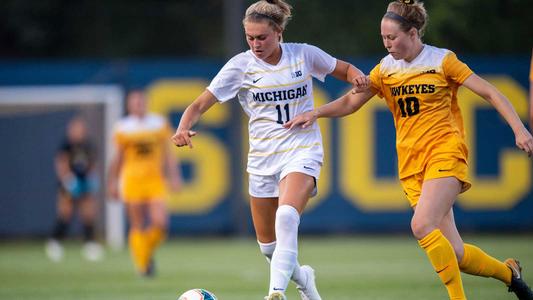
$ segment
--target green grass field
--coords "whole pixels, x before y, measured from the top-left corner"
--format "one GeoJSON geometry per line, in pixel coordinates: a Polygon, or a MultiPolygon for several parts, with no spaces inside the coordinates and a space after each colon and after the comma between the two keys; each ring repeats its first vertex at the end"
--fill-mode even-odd
{"type": "MultiPolygon", "coordinates": [[[[268,290],[268,265],[260,254],[255,239],[221,238],[217,239],[203,238],[197,239],[177,238],[167,242],[157,253],[157,276],[152,279],[142,279],[135,275],[127,251],[108,252],[104,261],[96,263],[84,261],[80,255],[80,244],[73,242],[67,244],[65,261],[53,264],[44,256],[43,241],[3,241],[0,245],[0,299],[52,299],[56,300],[71,299],[117,300],[122,299],[176,299],[179,293],[192,288],[201,287],[212,291],[222,300],[261,300],[268,290]]],[[[317,281],[324,300],[378,299],[382,300],[415,299],[447,299],[445,291],[423,252],[412,238],[405,236],[383,236],[309,237],[303,236],[300,242],[300,262],[311,265],[316,269],[317,281]]],[[[470,236],[465,237],[466,241],[476,244],[497,258],[502,259],[511,256],[519,258],[525,267],[524,277],[533,283],[533,235],[509,236],[470,236]]],[[[498,300],[516,298],[508,293],[504,285],[496,280],[463,275],[463,280],[469,299],[498,300]]],[[[299,299],[292,283],[287,294],[289,300],[299,299]]]]}

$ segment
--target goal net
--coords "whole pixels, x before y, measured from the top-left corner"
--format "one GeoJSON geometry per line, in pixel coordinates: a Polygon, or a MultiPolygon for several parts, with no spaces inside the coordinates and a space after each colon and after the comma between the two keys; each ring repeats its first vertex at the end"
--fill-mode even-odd
{"type": "Polygon", "coordinates": [[[124,244],[124,219],[122,205],[117,202],[105,201],[105,178],[112,151],[111,138],[113,123],[122,116],[124,91],[117,85],[81,85],[79,86],[62,86],[0,87],[0,136],[2,143],[0,150],[0,214],[0,237],[21,237],[44,236],[50,233],[56,214],[56,203],[57,181],[54,169],[54,157],[64,137],[67,123],[73,117],[79,115],[86,119],[89,129],[89,135],[97,150],[100,189],[97,195],[100,213],[97,219],[97,229],[105,234],[105,238],[110,247],[120,249],[124,244]]]}

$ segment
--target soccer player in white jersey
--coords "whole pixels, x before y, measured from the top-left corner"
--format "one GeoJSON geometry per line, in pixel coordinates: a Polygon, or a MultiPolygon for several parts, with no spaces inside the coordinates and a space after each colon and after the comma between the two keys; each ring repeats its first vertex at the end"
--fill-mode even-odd
{"type": "Polygon", "coordinates": [[[360,70],[348,63],[334,58],[318,48],[307,44],[282,43],[282,35],[291,13],[291,6],[281,0],[263,0],[253,4],[247,9],[243,22],[246,37],[250,50],[236,55],[226,63],[207,88],[185,111],[172,141],[178,146],[192,146],[191,137],[197,134],[190,129],[206,111],[217,102],[223,103],[236,97],[249,117],[249,149],[247,170],[249,174],[249,187],[251,211],[255,230],[260,249],[271,263],[269,294],[265,299],[285,299],[285,291],[290,279],[295,282],[302,299],[321,300],[315,284],[313,268],[306,266],[300,266],[297,259],[297,240],[300,217],[310,197],[316,193],[316,185],[323,159],[322,139],[317,124],[303,130],[288,131],[282,125],[294,116],[313,109],[312,77],[322,80],[329,74],[339,79],[353,84],[356,92],[367,89],[368,80],[360,70]]]}

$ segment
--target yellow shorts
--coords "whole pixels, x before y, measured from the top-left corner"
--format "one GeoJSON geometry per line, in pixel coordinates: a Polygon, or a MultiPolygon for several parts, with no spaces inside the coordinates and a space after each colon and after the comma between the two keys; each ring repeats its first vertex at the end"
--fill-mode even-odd
{"type": "Polygon", "coordinates": [[[456,177],[462,184],[461,194],[471,188],[471,183],[467,175],[468,167],[465,161],[451,157],[450,159],[430,161],[422,172],[407,177],[400,180],[405,193],[411,206],[412,207],[416,206],[421,194],[422,187],[424,180],[447,177],[456,177]]]}
{"type": "Polygon", "coordinates": [[[138,178],[133,179],[131,178],[122,181],[121,188],[121,195],[124,202],[132,203],[147,202],[155,200],[162,200],[166,198],[167,192],[166,186],[165,182],[163,178],[152,178],[148,179],[138,178]]]}

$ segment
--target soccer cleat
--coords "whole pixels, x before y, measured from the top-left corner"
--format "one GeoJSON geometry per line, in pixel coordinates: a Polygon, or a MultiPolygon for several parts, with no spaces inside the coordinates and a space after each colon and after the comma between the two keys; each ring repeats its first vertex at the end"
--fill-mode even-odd
{"type": "Polygon", "coordinates": [[[512,276],[511,283],[508,290],[515,293],[518,299],[523,300],[533,300],[533,293],[529,286],[525,282],[522,277],[521,273],[522,269],[518,260],[510,258],[503,262],[510,268],[512,272],[512,276]]]}
{"type": "Polygon", "coordinates": [[[59,241],[54,239],[49,239],[45,245],[45,252],[49,259],[54,262],[59,262],[63,259],[64,253],[63,247],[59,241]]]}
{"type": "Polygon", "coordinates": [[[145,271],[141,273],[141,276],[145,278],[151,278],[155,277],[156,270],[155,269],[155,262],[153,258],[151,259],[150,259],[149,263],[145,271]]]}
{"type": "Polygon", "coordinates": [[[305,286],[303,286],[297,285],[297,289],[299,293],[302,300],[320,300],[322,299],[318,292],[316,285],[315,278],[314,269],[311,267],[307,265],[302,265],[304,266],[301,266],[300,270],[306,274],[306,282],[305,286]]]}
{"type": "Polygon", "coordinates": [[[287,300],[286,296],[281,292],[274,292],[268,296],[267,296],[263,299],[268,300],[287,300]]]}
{"type": "Polygon", "coordinates": [[[89,242],[86,242],[83,247],[82,250],[82,254],[85,259],[89,261],[93,261],[94,262],[102,260],[104,256],[104,250],[102,246],[98,243],[93,241],[89,242]]]}

